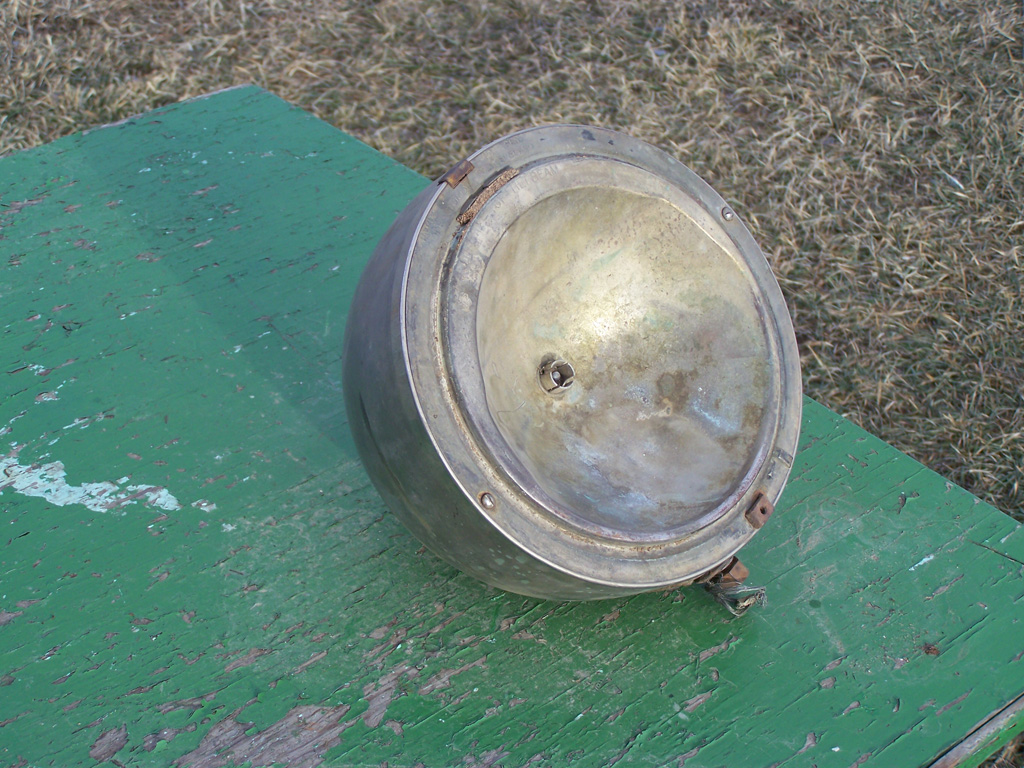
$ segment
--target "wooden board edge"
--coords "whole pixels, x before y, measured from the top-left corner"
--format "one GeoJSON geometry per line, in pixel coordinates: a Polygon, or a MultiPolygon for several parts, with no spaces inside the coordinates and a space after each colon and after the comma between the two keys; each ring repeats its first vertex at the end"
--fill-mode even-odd
{"type": "Polygon", "coordinates": [[[133,114],[112,122],[81,129],[79,133],[84,136],[100,130],[122,126],[130,122],[160,110],[206,100],[231,91],[250,89],[256,91],[263,91],[269,94],[265,89],[253,83],[242,83],[229,86],[187,98],[162,106],[155,107],[137,114],[133,114]]]}
{"type": "Polygon", "coordinates": [[[982,763],[1024,728],[1024,693],[1003,708],[994,712],[969,732],[967,736],[929,764],[926,768],[974,768],[982,763]]]}

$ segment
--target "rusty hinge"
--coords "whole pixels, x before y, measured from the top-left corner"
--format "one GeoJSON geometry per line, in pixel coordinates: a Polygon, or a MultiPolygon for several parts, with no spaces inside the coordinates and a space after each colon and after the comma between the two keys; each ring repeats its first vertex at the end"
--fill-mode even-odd
{"type": "Polygon", "coordinates": [[[740,584],[749,577],[749,569],[734,555],[732,558],[702,574],[695,579],[694,583],[701,584],[740,584]]]}
{"type": "Polygon", "coordinates": [[[745,518],[754,530],[759,530],[773,513],[774,509],[773,504],[763,492],[758,492],[755,496],[750,506],[745,513],[745,518]]]}
{"type": "Polygon", "coordinates": [[[438,179],[438,183],[447,183],[449,187],[454,188],[458,186],[474,168],[473,164],[467,159],[463,159],[457,163],[438,179]]]}

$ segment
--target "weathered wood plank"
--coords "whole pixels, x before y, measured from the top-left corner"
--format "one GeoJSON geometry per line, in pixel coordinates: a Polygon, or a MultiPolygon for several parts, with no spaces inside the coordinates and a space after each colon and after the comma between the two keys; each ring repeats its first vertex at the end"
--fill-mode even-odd
{"type": "Polygon", "coordinates": [[[681,591],[585,604],[553,604],[493,591],[459,574],[429,554],[384,510],[353,452],[341,403],[339,357],[348,299],[375,241],[424,180],[365,146],[256,89],[236,89],[0,160],[0,382],[0,510],[0,765],[77,765],[105,759],[135,765],[319,764],[542,765],[832,766],[928,764],[1023,691],[1024,534],[1012,520],[810,401],[795,472],[773,520],[744,553],[754,582],[768,585],[769,605],[736,620],[699,592],[681,591]]]}

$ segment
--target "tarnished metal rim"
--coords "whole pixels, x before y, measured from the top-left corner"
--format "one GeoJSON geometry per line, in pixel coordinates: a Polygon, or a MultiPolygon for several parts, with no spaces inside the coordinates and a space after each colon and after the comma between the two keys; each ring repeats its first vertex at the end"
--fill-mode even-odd
{"type": "Polygon", "coordinates": [[[681,163],[650,146],[617,133],[579,126],[553,126],[527,129],[486,146],[462,162],[459,181],[440,185],[424,204],[406,261],[401,290],[401,337],[412,393],[427,433],[450,474],[479,512],[505,536],[548,565],[578,578],[611,586],[651,588],[685,581],[734,555],[756,532],[743,515],[758,492],[774,501],[779,498],[795,452],[800,414],[799,366],[795,338],[782,295],[754,239],[720,196],[681,163]],[[447,252],[459,234],[458,214],[500,173],[541,158],[565,152],[567,144],[579,151],[624,161],[669,177],[689,194],[718,224],[745,257],[767,306],[779,352],[781,384],[778,422],[772,442],[774,449],[731,510],[692,534],[659,542],[624,541],[592,535],[553,517],[508,477],[478,443],[454,392],[443,346],[444,309],[440,300],[447,252]],[[413,356],[409,349],[432,349],[430,356],[413,356]],[[429,302],[409,302],[412,294],[429,297],[429,302]]]}
{"type": "MultiPolygon", "coordinates": [[[[449,363],[448,374],[454,381],[460,409],[477,442],[525,494],[533,499],[541,513],[552,513],[582,534],[647,546],[671,542],[708,527],[715,520],[732,510],[750,489],[766,459],[777,425],[774,419],[762,425],[763,433],[746,475],[718,505],[704,512],[699,518],[677,522],[673,527],[656,533],[639,531],[633,519],[624,531],[588,520],[544,491],[535,478],[508,447],[488,409],[483,386],[483,362],[479,357],[479,296],[475,293],[489,270],[494,247],[514,224],[534,207],[571,189],[599,189],[614,183],[617,192],[645,190],[643,197],[687,205],[690,201],[682,190],[665,182],[664,178],[633,164],[587,154],[574,153],[543,159],[499,174],[500,191],[492,181],[472,202],[468,211],[476,211],[472,227],[461,229],[443,272],[442,295],[449,299],[440,342],[449,363]],[[538,174],[548,181],[545,185],[535,183],[538,174]],[[481,196],[495,202],[480,206],[481,196]]],[[[703,234],[726,249],[730,239],[709,216],[701,223],[703,234]]],[[[774,369],[770,387],[777,401],[781,384],[779,371],[774,369]]],[[[771,332],[766,340],[776,358],[778,341],[771,332]]],[[[469,221],[460,215],[460,223],[469,221]]]]}

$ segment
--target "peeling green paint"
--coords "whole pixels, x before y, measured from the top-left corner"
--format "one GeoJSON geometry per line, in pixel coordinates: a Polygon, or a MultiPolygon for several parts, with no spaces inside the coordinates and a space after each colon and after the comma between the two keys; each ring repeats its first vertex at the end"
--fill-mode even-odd
{"type": "Polygon", "coordinates": [[[292,761],[292,765],[468,764],[529,765],[848,766],[869,755],[873,765],[925,764],[1024,690],[1022,620],[1024,536],[1010,519],[810,401],[793,476],[772,521],[744,552],[754,583],[768,586],[769,604],[737,620],[700,592],[686,590],[597,603],[553,604],[490,590],[433,558],[386,512],[358,462],[346,427],[339,378],[345,312],[361,268],[382,232],[425,181],[381,155],[258,89],[242,88],[169,108],[0,160],[0,382],[0,454],[5,462],[0,492],[0,765],[219,765],[292,761]]]}

